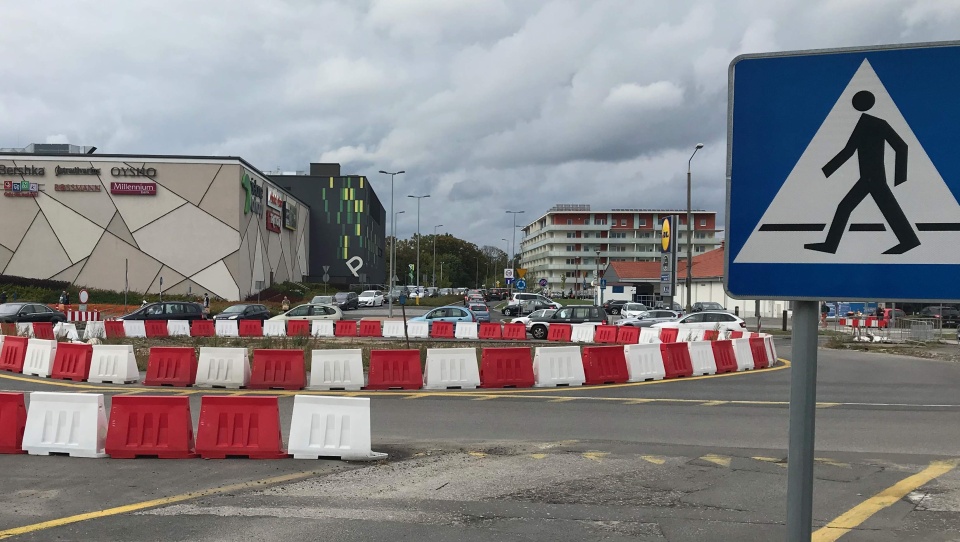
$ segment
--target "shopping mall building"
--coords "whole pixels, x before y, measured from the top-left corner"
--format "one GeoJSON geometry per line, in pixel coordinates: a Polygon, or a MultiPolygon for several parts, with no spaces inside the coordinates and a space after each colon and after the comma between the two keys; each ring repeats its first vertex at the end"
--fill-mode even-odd
{"type": "Polygon", "coordinates": [[[3,184],[3,195],[0,199],[0,274],[67,281],[78,286],[123,291],[201,295],[205,292],[229,300],[239,300],[281,281],[300,281],[310,273],[310,206],[272,182],[242,158],[92,154],[95,149],[68,145],[36,145],[21,149],[0,150],[0,180],[3,184]]]}

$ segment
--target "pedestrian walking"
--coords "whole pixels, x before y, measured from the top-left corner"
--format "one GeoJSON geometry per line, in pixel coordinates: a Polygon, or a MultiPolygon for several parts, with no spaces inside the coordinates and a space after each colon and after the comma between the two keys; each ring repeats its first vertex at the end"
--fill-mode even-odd
{"type": "Polygon", "coordinates": [[[203,311],[204,315],[209,315],[210,313],[210,301],[208,293],[204,292],[203,303],[203,311]]]}
{"type": "Polygon", "coordinates": [[[824,302],[821,306],[821,324],[823,328],[827,328],[827,317],[831,308],[824,302]]]}
{"type": "Polygon", "coordinates": [[[290,308],[290,301],[286,295],[285,295],[281,303],[281,307],[284,312],[288,311],[290,308]]]}

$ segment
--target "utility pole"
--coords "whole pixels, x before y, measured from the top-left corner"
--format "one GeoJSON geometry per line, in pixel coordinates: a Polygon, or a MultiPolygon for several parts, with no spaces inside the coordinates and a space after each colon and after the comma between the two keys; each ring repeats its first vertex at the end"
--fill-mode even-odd
{"type": "Polygon", "coordinates": [[[380,169],[379,173],[391,176],[391,204],[390,208],[391,218],[391,232],[392,240],[390,252],[389,276],[388,285],[388,308],[389,318],[393,316],[393,309],[392,292],[394,287],[395,265],[396,226],[395,226],[394,201],[394,179],[396,175],[403,174],[406,172],[402,170],[395,172],[388,172],[380,169]]]}

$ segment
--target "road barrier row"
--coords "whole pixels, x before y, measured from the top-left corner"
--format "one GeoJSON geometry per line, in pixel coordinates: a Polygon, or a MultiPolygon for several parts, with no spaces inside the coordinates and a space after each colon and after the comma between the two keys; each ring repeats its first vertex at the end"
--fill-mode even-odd
{"type": "Polygon", "coordinates": [[[189,398],[181,396],[113,396],[108,419],[102,394],[31,392],[28,409],[24,393],[0,393],[0,454],[67,455],[72,457],[132,459],[142,457],[154,457],[164,459],[248,457],[254,459],[279,459],[291,456],[298,459],[338,458],[344,460],[370,460],[386,458],[386,454],[371,451],[370,398],[361,398],[295,395],[287,448],[283,447],[278,400],[275,396],[242,397],[202,395],[198,427],[194,434],[189,398]]]}
{"type": "MultiPolygon", "coordinates": [[[[479,363],[476,348],[429,348],[422,367],[420,349],[383,349],[370,351],[369,370],[365,376],[361,349],[313,349],[309,382],[303,349],[253,349],[252,365],[247,348],[200,347],[199,356],[193,347],[151,347],[143,385],[152,386],[303,390],[398,390],[577,386],[652,380],[758,369],[773,365],[777,356],[771,335],[756,335],[746,338],[705,341],[593,346],[537,346],[531,358],[531,348],[481,348],[479,363]]],[[[140,377],[132,345],[94,345],[6,336],[0,343],[0,370],[47,378],[118,384],[138,383],[140,377]]]]}

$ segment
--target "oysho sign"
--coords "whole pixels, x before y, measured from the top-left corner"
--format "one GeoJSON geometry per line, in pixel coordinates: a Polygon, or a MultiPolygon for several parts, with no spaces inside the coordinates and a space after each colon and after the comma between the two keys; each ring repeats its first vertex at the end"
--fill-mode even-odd
{"type": "Polygon", "coordinates": [[[157,174],[157,170],[151,167],[147,168],[121,167],[113,167],[111,170],[111,175],[115,177],[155,177],[157,174]]]}
{"type": "Polygon", "coordinates": [[[271,210],[267,210],[266,215],[266,226],[267,230],[277,233],[281,233],[281,224],[282,220],[280,214],[277,213],[271,210]]]}
{"type": "Polygon", "coordinates": [[[285,201],[281,193],[280,193],[275,189],[268,186],[267,189],[267,205],[277,210],[278,211],[282,210],[283,205],[285,201]]]}
{"type": "Polygon", "coordinates": [[[157,191],[157,187],[156,183],[138,182],[110,182],[110,193],[116,195],[156,195],[157,191]]]}

